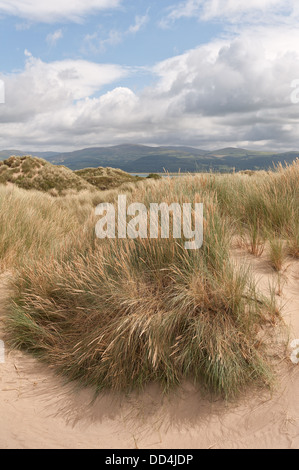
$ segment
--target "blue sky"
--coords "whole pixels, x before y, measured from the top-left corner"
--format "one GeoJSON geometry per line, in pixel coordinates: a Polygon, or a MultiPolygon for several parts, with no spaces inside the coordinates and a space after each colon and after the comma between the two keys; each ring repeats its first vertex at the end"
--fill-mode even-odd
{"type": "MultiPolygon", "coordinates": [[[[110,63],[133,67],[143,67],[147,69],[125,81],[126,85],[131,85],[138,88],[151,83],[150,69],[155,63],[184,52],[212,39],[223,31],[223,26],[220,22],[208,23],[204,22],[200,23],[197,18],[193,18],[167,26],[160,25],[174,4],[172,0],[149,1],[141,0],[129,0],[119,4],[119,8],[111,9],[106,9],[95,14],[84,15],[80,21],[70,23],[65,16],[47,24],[46,14],[43,22],[11,15],[2,17],[0,35],[1,72],[7,73],[23,69],[25,62],[24,49],[28,50],[34,57],[38,57],[47,62],[62,60],[67,58],[88,60],[100,63],[110,63]]],[[[119,84],[124,85],[123,80],[119,84]]]]}
{"type": "Polygon", "coordinates": [[[214,148],[218,146],[243,146],[262,149],[299,149],[298,117],[299,105],[291,99],[291,82],[299,78],[299,9],[296,0],[253,0],[249,3],[239,0],[156,0],[149,2],[142,0],[56,0],[48,1],[26,0],[0,0],[0,77],[5,85],[5,103],[0,104],[0,148],[15,148],[45,150],[65,150],[97,145],[110,145],[127,142],[161,145],[189,145],[205,148],[214,148]]]}

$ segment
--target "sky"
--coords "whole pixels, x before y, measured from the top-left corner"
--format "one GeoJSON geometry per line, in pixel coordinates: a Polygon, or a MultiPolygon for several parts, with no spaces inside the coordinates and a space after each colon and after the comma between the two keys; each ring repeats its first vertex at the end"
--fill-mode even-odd
{"type": "Polygon", "coordinates": [[[0,149],[69,151],[87,147],[115,145],[125,143],[156,145],[184,145],[207,149],[227,147],[243,147],[260,150],[299,150],[299,0],[184,0],[180,1],[162,0],[0,0],[0,149]]]}

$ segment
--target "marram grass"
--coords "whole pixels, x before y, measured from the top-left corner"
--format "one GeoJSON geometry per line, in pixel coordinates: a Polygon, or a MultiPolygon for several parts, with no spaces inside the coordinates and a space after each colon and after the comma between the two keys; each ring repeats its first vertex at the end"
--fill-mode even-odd
{"type": "MultiPolygon", "coordinates": [[[[165,391],[187,379],[215,393],[230,397],[237,395],[245,386],[253,383],[270,384],[272,375],[270,362],[263,339],[269,327],[280,319],[272,298],[267,299],[259,295],[248,270],[235,266],[230,257],[231,239],[239,232],[250,234],[252,221],[259,221],[260,229],[286,234],[290,224],[290,219],[283,220],[271,213],[268,198],[273,196],[272,184],[288,198],[289,210],[286,215],[297,209],[286,187],[280,180],[288,170],[279,169],[278,173],[259,176],[235,175],[225,176],[211,175],[143,182],[126,188],[129,201],[143,202],[147,206],[152,202],[204,202],[204,244],[200,250],[186,251],[182,239],[95,240],[94,233],[93,207],[100,202],[115,200],[118,192],[114,191],[57,198],[53,204],[49,195],[42,203],[51,210],[60,208],[63,215],[56,219],[59,242],[54,237],[53,248],[48,244],[28,263],[19,265],[6,322],[6,334],[11,345],[34,354],[69,380],[74,380],[85,386],[92,386],[96,392],[106,389],[125,391],[142,388],[149,382],[159,382],[165,391]],[[256,210],[251,209],[251,197],[255,194],[249,180],[256,186],[256,210]],[[71,216],[70,225],[65,223],[68,211],[71,216]],[[265,212],[273,219],[265,219],[265,212]]],[[[32,241],[33,248],[43,244],[43,233],[37,225],[37,233],[32,241]]],[[[31,239],[27,228],[17,236],[31,239]]]]}

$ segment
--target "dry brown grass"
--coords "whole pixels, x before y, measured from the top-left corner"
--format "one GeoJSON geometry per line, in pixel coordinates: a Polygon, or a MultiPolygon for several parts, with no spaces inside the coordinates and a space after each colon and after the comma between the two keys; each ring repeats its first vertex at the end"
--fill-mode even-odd
{"type": "Polygon", "coordinates": [[[166,389],[188,378],[214,392],[234,397],[244,386],[253,382],[270,384],[271,370],[263,339],[279,318],[273,295],[266,299],[260,296],[249,272],[234,265],[230,258],[231,239],[237,235],[256,256],[270,239],[272,267],[279,270],[286,255],[298,256],[299,161],[286,168],[279,166],[275,172],[250,175],[201,175],[126,184],[121,190],[127,194],[128,202],[142,202],[148,207],[151,202],[204,202],[204,246],[198,251],[186,251],[183,245],[185,239],[96,240],[94,233],[95,224],[94,207],[101,202],[115,202],[119,190],[74,193],[54,199],[45,194],[1,187],[0,198],[2,260],[8,266],[14,266],[18,270],[6,325],[7,335],[12,346],[25,349],[41,358],[70,380],[76,380],[83,385],[92,385],[97,392],[103,389],[126,390],[142,387],[150,381],[158,381],[166,389]],[[286,252],[282,250],[281,240],[285,240],[286,252]]]}
{"type": "MultiPolygon", "coordinates": [[[[236,267],[230,259],[231,238],[239,226],[246,229],[248,212],[240,222],[238,216],[245,203],[245,190],[239,205],[230,206],[226,203],[241,184],[238,176],[225,177],[206,175],[143,182],[138,185],[130,184],[126,187],[128,203],[135,201],[142,202],[147,206],[152,202],[203,202],[205,209],[204,245],[201,250],[188,251],[183,247],[184,239],[95,240],[93,205],[106,201],[115,201],[118,191],[87,193],[55,199],[49,214],[54,213],[59,206],[62,215],[56,221],[62,233],[62,238],[33,258],[30,265],[19,269],[19,274],[14,284],[14,293],[6,326],[7,335],[12,346],[25,349],[41,358],[70,380],[76,380],[83,385],[92,385],[97,392],[105,388],[117,390],[129,390],[142,387],[150,381],[158,381],[166,390],[188,378],[216,393],[234,397],[244,386],[253,382],[270,384],[271,369],[264,344],[259,335],[261,331],[279,320],[273,298],[266,299],[260,296],[248,271],[236,267]],[[74,218],[71,226],[65,225],[65,215],[68,211],[74,218]]],[[[46,207],[53,199],[46,195],[43,203],[46,207]]],[[[247,184],[245,178],[255,178],[244,175],[241,181],[247,184]]],[[[25,232],[31,241],[32,234],[25,232]]]]}

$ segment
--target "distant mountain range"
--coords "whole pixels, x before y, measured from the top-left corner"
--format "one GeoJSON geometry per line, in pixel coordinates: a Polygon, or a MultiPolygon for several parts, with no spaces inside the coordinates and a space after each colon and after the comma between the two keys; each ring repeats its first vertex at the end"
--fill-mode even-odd
{"type": "Polygon", "coordinates": [[[115,146],[88,148],[71,152],[43,152],[12,150],[6,150],[0,151],[0,161],[12,155],[30,155],[42,158],[54,164],[63,165],[73,170],[81,169],[90,167],[95,168],[100,166],[105,167],[119,168],[130,173],[155,173],[167,171],[174,172],[218,171],[223,172],[231,171],[268,169],[280,162],[290,163],[299,157],[299,152],[293,151],[283,153],[254,151],[240,148],[227,148],[211,151],[188,147],[176,147],[172,146],[158,147],[139,145],[124,144],[115,146]]]}

